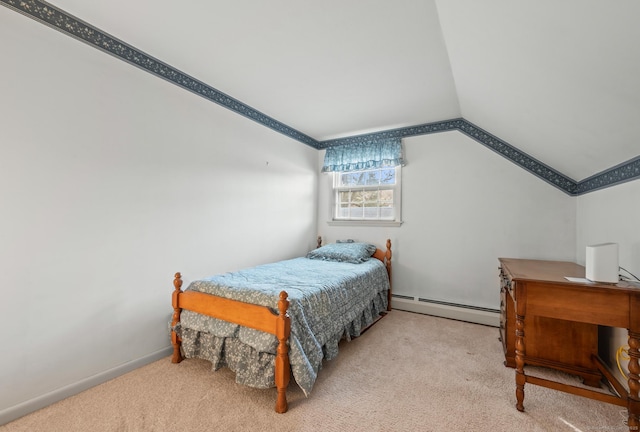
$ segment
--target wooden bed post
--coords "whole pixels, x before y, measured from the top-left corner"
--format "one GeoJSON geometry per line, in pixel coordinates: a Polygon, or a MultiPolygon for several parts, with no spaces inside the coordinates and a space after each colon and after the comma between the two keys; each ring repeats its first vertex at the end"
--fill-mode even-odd
{"type": "Polygon", "coordinates": [[[286,396],[286,390],[289,383],[290,375],[290,364],[288,354],[288,348],[287,343],[290,333],[290,319],[287,313],[288,305],[289,307],[288,295],[284,290],[280,294],[278,303],[279,315],[276,321],[276,336],[279,342],[275,362],[275,382],[277,389],[277,399],[275,409],[276,413],[284,413],[288,410],[288,406],[286,396]]]}
{"type": "Polygon", "coordinates": [[[181,288],[183,282],[181,278],[181,273],[177,272],[175,275],[173,283],[175,288],[172,297],[172,304],[174,311],[172,319],[172,323],[171,338],[174,351],[173,352],[172,363],[180,363],[183,359],[180,348],[181,344],[181,340],[173,329],[173,328],[180,320],[181,309],[179,305],[179,295],[182,293],[181,288]]]}
{"type": "Polygon", "coordinates": [[[392,269],[391,260],[392,256],[391,245],[391,240],[387,239],[386,245],[385,264],[389,278],[390,288],[388,294],[388,303],[387,312],[392,310],[391,304],[392,298],[392,269]]]}

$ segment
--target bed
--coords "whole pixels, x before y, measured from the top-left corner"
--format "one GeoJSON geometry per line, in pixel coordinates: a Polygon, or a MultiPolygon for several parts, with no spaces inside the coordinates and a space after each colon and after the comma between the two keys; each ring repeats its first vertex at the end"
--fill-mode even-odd
{"type": "Polygon", "coordinates": [[[309,394],[324,360],[336,357],[340,340],[357,337],[391,309],[391,241],[386,240],[386,250],[381,250],[370,244],[358,242],[338,242],[322,246],[319,237],[318,247],[305,256],[215,276],[191,282],[186,290],[182,290],[182,274],[175,273],[172,303],[174,312],[171,323],[171,337],[173,348],[172,363],[179,363],[185,358],[201,358],[210,361],[214,370],[227,366],[236,373],[236,382],[256,388],[277,388],[275,411],[282,414],[287,411],[286,389],[292,376],[305,395],[309,394]]]}

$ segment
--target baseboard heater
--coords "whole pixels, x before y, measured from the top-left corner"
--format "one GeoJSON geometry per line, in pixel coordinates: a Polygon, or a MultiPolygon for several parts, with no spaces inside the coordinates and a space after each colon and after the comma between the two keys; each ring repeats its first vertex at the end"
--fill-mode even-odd
{"type": "Polygon", "coordinates": [[[441,301],[397,294],[392,294],[392,308],[402,310],[464,321],[469,322],[497,327],[499,327],[500,319],[500,310],[441,301]]]}

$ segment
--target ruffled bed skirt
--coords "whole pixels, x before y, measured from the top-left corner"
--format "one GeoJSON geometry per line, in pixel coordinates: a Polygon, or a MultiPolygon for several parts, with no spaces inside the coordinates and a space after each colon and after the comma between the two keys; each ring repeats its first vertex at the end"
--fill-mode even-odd
{"type": "MultiPolygon", "coordinates": [[[[197,315],[198,323],[207,323],[190,328],[185,325],[183,319],[174,329],[182,341],[181,349],[184,358],[199,358],[211,362],[214,371],[226,366],[235,372],[237,383],[257,388],[266,388],[275,387],[275,360],[278,341],[273,335],[224,322],[187,311],[181,313],[197,315]]],[[[353,338],[360,336],[362,330],[370,325],[379,317],[380,313],[387,310],[387,290],[380,293],[350,321],[346,324],[340,332],[335,334],[322,343],[322,357],[313,359],[306,356],[293,331],[289,343],[289,356],[293,378],[307,396],[309,394],[324,360],[330,360],[338,356],[338,344],[342,339],[349,341],[353,338]]]]}

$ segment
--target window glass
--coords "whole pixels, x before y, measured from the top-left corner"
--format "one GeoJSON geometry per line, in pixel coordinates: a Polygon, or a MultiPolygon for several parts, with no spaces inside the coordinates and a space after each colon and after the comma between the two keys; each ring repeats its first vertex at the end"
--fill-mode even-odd
{"type": "Polygon", "coordinates": [[[400,194],[399,183],[401,168],[397,167],[383,168],[344,173],[334,173],[334,220],[395,221],[400,221],[400,205],[399,198],[400,194]]]}

